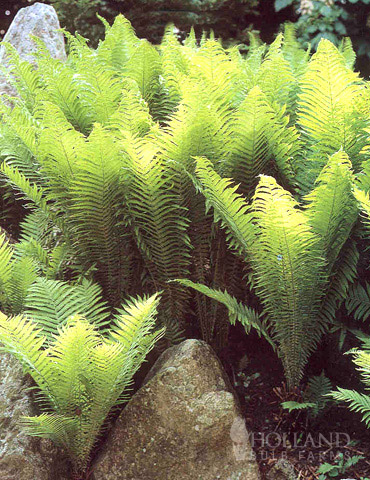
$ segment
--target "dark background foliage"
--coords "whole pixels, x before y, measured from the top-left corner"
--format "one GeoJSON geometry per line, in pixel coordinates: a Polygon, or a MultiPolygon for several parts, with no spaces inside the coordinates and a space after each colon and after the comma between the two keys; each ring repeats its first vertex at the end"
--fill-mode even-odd
{"type": "MultiPolygon", "coordinates": [[[[119,13],[123,13],[132,23],[139,37],[144,37],[155,43],[159,42],[166,24],[172,22],[182,31],[187,32],[193,24],[196,28],[196,32],[200,35],[203,29],[214,29],[217,36],[234,43],[246,43],[248,38],[247,32],[251,30],[259,31],[263,41],[270,42],[286,20],[296,22],[300,41],[305,44],[311,41],[315,49],[320,38],[325,37],[338,44],[342,36],[350,36],[354,44],[358,57],[357,67],[365,77],[370,74],[370,0],[154,0],[46,0],[57,9],[62,26],[73,32],[77,31],[91,40],[95,45],[103,32],[102,24],[96,16],[96,12],[111,21],[119,13]],[[302,4],[311,4],[312,10],[307,14],[302,8],[302,4]]],[[[33,0],[2,0],[0,12],[0,39],[2,38],[18,9],[33,3],[33,0]]]]}
{"type": "MultiPolygon", "coordinates": [[[[231,39],[241,42],[247,41],[246,31],[253,29],[260,31],[264,41],[270,41],[278,30],[280,23],[294,18],[293,12],[287,11],[276,13],[273,0],[146,0],[51,0],[45,3],[53,3],[58,12],[62,26],[72,31],[78,30],[82,34],[94,39],[99,38],[102,32],[101,22],[96,18],[96,12],[109,19],[113,18],[118,13],[122,13],[132,22],[139,37],[145,37],[154,42],[158,42],[163,34],[164,26],[171,21],[181,30],[188,31],[192,25],[196,26],[197,33],[201,33],[203,29],[214,29],[217,35],[225,39],[231,39]]],[[[0,21],[1,39],[14,16],[19,9],[32,3],[28,0],[3,0],[0,12],[0,21]]]]}

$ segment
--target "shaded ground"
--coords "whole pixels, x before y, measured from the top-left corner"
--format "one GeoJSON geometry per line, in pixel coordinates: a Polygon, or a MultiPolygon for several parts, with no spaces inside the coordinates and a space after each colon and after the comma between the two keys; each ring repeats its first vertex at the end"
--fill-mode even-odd
{"type": "MultiPolygon", "coordinates": [[[[291,400],[299,401],[302,393],[298,390],[292,394],[288,395],[280,362],[267,344],[252,336],[243,338],[242,332],[234,332],[235,338],[227,352],[223,352],[223,362],[233,382],[241,402],[245,414],[247,427],[251,434],[252,442],[262,474],[262,479],[266,479],[266,474],[280,458],[287,458],[293,465],[299,479],[306,480],[318,479],[317,469],[323,463],[327,462],[333,464],[339,453],[343,453],[345,459],[359,454],[365,457],[354,467],[336,479],[357,479],[370,477],[370,433],[360,420],[360,416],[352,413],[343,405],[332,405],[316,420],[307,422],[307,414],[294,412],[290,414],[281,408],[281,402],[291,400]]],[[[348,357],[336,352],[338,360],[337,365],[332,365],[346,381],[346,387],[359,388],[358,378],[348,357]]],[[[318,364],[320,359],[313,358],[312,365],[318,364]]],[[[327,345],[328,349],[332,349],[334,345],[327,345]]],[[[322,372],[309,372],[314,375],[322,372]]]]}

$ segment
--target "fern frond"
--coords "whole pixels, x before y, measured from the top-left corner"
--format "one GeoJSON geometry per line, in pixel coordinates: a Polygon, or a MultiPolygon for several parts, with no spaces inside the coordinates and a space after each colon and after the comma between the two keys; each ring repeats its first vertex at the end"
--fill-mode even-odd
{"type": "Polygon", "coordinates": [[[86,144],[80,163],[79,171],[74,177],[69,190],[69,218],[71,233],[71,240],[82,261],[89,266],[95,264],[98,270],[97,277],[101,284],[112,305],[116,305],[120,302],[125,280],[120,274],[123,264],[128,260],[124,253],[122,235],[119,231],[117,217],[118,206],[123,200],[120,180],[122,164],[120,149],[110,134],[101,127],[96,125],[86,144]]]}
{"type": "Polygon", "coordinates": [[[355,391],[342,388],[338,387],[338,390],[331,393],[333,398],[338,401],[343,401],[349,404],[349,410],[362,414],[362,420],[368,427],[370,424],[370,398],[368,395],[360,393],[355,391]]]}
{"type": "Polygon", "coordinates": [[[242,324],[248,335],[253,327],[259,335],[264,337],[273,347],[275,346],[270,336],[266,322],[260,320],[258,313],[253,309],[243,305],[225,291],[213,289],[201,284],[195,283],[186,279],[177,279],[176,281],[187,287],[194,289],[208,297],[221,303],[227,307],[231,324],[234,325],[238,321],[242,324]]]}
{"type": "Polygon", "coordinates": [[[280,347],[280,352],[288,380],[291,385],[298,383],[309,356],[319,340],[324,328],[318,321],[319,309],[325,283],[324,263],[318,244],[318,238],[312,230],[307,217],[297,209],[297,203],[290,194],[277,185],[275,180],[269,177],[261,177],[253,202],[253,215],[259,226],[259,239],[253,259],[255,287],[265,307],[266,312],[273,323],[276,337],[280,347]]]}
{"type": "Polygon", "coordinates": [[[315,179],[323,166],[322,158],[342,149],[348,154],[355,169],[358,169],[363,158],[361,152],[365,144],[361,130],[366,126],[366,114],[361,113],[361,105],[364,100],[365,87],[356,74],[344,65],[342,56],[335,46],[327,40],[322,39],[316,52],[312,57],[301,83],[301,93],[299,97],[299,105],[298,120],[307,144],[308,158],[303,167],[312,171],[312,179],[315,179]]]}
{"type": "Polygon", "coordinates": [[[366,321],[370,315],[370,285],[367,283],[363,286],[359,283],[352,285],[348,292],[348,295],[346,299],[346,307],[349,314],[353,314],[356,320],[366,321]]]}
{"type": "Polygon", "coordinates": [[[109,313],[106,305],[102,299],[101,290],[98,286],[86,281],[81,285],[72,286],[65,282],[50,280],[43,278],[38,278],[29,289],[25,304],[25,309],[24,314],[35,321],[48,339],[52,338],[71,316],[79,314],[84,315],[90,322],[98,327],[106,325],[109,313]]]}
{"type": "Polygon", "coordinates": [[[238,186],[233,186],[231,180],[222,178],[213,170],[211,162],[203,158],[197,158],[195,171],[196,175],[199,180],[196,184],[205,196],[207,209],[213,207],[215,223],[220,221],[222,226],[227,230],[227,239],[231,247],[234,248],[245,256],[253,244],[255,238],[255,232],[249,207],[245,200],[241,195],[236,193],[238,186]]]}
{"type": "Polygon", "coordinates": [[[358,211],[357,204],[352,192],[354,180],[351,167],[352,166],[347,154],[343,150],[330,157],[326,166],[320,174],[316,182],[317,186],[312,192],[305,197],[305,200],[308,204],[307,209],[307,213],[310,219],[310,223],[315,231],[321,238],[321,247],[328,262],[329,272],[332,268],[357,219],[358,211]]]}
{"type": "Polygon", "coordinates": [[[188,222],[185,209],[181,205],[178,198],[171,188],[172,178],[166,169],[162,158],[156,154],[154,144],[152,152],[149,144],[142,144],[145,149],[142,153],[139,142],[136,149],[130,149],[128,170],[131,178],[127,200],[132,226],[140,248],[147,262],[147,266],[156,289],[163,289],[162,305],[165,311],[164,315],[170,318],[182,319],[186,298],[181,288],[173,284],[167,284],[168,281],[188,272],[190,260],[190,242],[187,234],[188,222]]]}

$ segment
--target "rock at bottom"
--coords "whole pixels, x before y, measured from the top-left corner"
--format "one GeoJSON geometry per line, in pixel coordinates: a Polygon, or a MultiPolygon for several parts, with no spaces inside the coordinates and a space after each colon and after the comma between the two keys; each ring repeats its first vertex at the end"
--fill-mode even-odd
{"type": "Polygon", "coordinates": [[[31,385],[30,381],[24,376],[19,362],[7,354],[1,353],[0,358],[0,480],[66,480],[70,478],[65,457],[49,441],[31,437],[24,434],[19,426],[20,417],[36,414],[28,390],[31,385]]]}
{"type": "Polygon", "coordinates": [[[247,431],[236,400],[231,390],[228,380],[216,356],[206,343],[196,340],[189,340],[167,350],[158,360],[149,373],[143,387],[135,394],[119,417],[94,468],[94,480],[259,480],[259,474],[253,451],[250,445],[247,431]]]}

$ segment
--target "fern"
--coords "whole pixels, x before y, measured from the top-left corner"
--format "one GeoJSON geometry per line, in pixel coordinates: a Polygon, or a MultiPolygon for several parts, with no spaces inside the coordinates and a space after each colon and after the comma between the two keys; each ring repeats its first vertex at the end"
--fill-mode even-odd
{"type": "MultiPolygon", "coordinates": [[[[336,391],[331,392],[331,396],[338,401],[343,401],[347,403],[350,410],[362,414],[362,420],[369,428],[370,424],[370,397],[365,393],[361,393],[354,390],[350,390],[339,387],[336,391]]],[[[355,350],[353,353],[353,361],[360,373],[361,377],[366,389],[368,390],[370,383],[370,355],[367,343],[365,342],[363,351],[359,350],[355,350]]]]}
{"type": "MultiPolygon", "coordinates": [[[[197,41],[193,30],[182,45],[168,26],[158,47],[138,38],[129,21],[119,14],[111,26],[104,20],[105,36],[96,49],[90,48],[86,39],[66,33],[69,53],[66,63],[51,58],[47,48],[37,39],[36,68],[20,60],[13,48],[7,46],[9,71],[20,97],[12,100],[13,108],[1,107],[0,154],[7,196],[17,199],[14,206],[10,201],[2,215],[10,219],[18,206],[30,210],[22,227],[23,251],[35,262],[36,274],[61,282],[71,277],[92,277],[103,289],[104,298],[112,309],[129,295],[163,290],[159,319],[179,333],[190,316],[186,305],[194,305],[185,288],[168,281],[182,276],[240,299],[248,298],[250,290],[237,279],[241,272],[241,256],[251,267],[262,232],[258,222],[269,221],[250,206],[260,175],[274,177],[299,203],[291,205],[292,234],[302,218],[317,242],[318,264],[327,263],[327,267],[312,267],[320,297],[312,303],[312,319],[320,309],[318,327],[331,323],[354,278],[357,260],[356,245],[347,239],[355,230],[357,208],[349,189],[357,174],[357,185],[367,192],[369,88],[353,69],[353,52],[347,39],[339,49],[324,39],[314,55],[300,47],[291,24],[268,47],[251,33],[247,56],[243,56],[238,47],[224,48],[212,33],[197,41]],[[225,233],[210,220],[209,207],[213,205],[234,253],[226,249],[225,233]],[[194,168],[210,177],[193,186],[194,168]],[[195,165],[194,157],[208,157],[209,163],[195,165]],[[237,183],[232,192],[228,178],[237,183]],[[325,209],[328,202],[332,202],[333,210],[325,209]],[[196,189],[205,192],[205,202],[196,189]]],[[[210,342],[227,337],[224,309],[195,291],[195,304],[203,338],[210,342]]],[[[300,261],[311,248],[304,241],[300,261]]],[[[277,195],[280,190],[271,183],[268,187],[277,195]]]]}
{"type": "Polygon", "coordinates": [[[158,295],[149,298],[135,299],[129,302],[117,318],[115,327],[110,335],[101,335],[95,326],[79,315],[72,316],[52,339],[47,340],[35,323],[22,316],[7,318],[2,314],[0,320],[0,341],[3,345],[2,349],[14,355],[36,382],[39,391],[36,397],[45,411],[41,415],[22,419],[27,434],[34,436],[49,438],[64,449],[72,462],[76,473],[82,474],[87,468],[92,450],[102,432],[104,423],[113,407],[125,400],[134,374],[138,369],[162,332],[153,330],[155,313],[158,303],[158,295]]]}
{"type": "Polygon", "coordinates": [[[270,344],[274,347],[274,344],[268,332],[268,329],[264,322],[260,320],[257,312],[252,309],[245,306],[238,302],[235,298],[231,296],[225,291],[223,292],[219,290],[211,289],[203,285],[194,283],[189,280],[184,279],[182,280],[176,280],[184,286],[190,287],[196,290],[212,299],[224,304],[228,308],[230,322],[234,325],[237,319],[243,326],[247,334],[251,331],[252,328],[256,330],[258,334],[268,340],[270,344]]]}
{"type": "Polygon", "coordinates": [[[320,309],[325,299],[332,267],[356,219],[357,207],[351,191],[352,179],[348,158],[339,153],[330,159],[317,187],[307,200],[311,202],[308,208],[300,212],[298,203],[270,177],[261,177],[251,206],[236,192],[237,188],[229,180],[221,178],[213,169],[209,161],[198,158],[195,183],[205,196],[207,205],[215,210],[215,218],[226,231],[230,246],[238,251],[252,267],[253,285],[264,307],[264,313],[272,326],[290,386],[299,383],[305,364],[331,319],[320,315],[320,309]],[[332,210],[325,211],[329,198],[332,204],[332,210]],[[338,194],[336,185],[340,185],[344,190],[338,194]]]}
{"type": "Polygon", "coordinates": [[[101,288],[86,281],[79,285],[73,286],[61,281],[49,280],[42,278],[38,278],[31,286],[28,290],[23,313],[37,323],[38,327],[42,328],[43,334],[50,340],[72,315],[82,314],[87,320],[98,328],[106,325],[108,316],[107,306],[103,301],[101,295],[101,288]]]}

